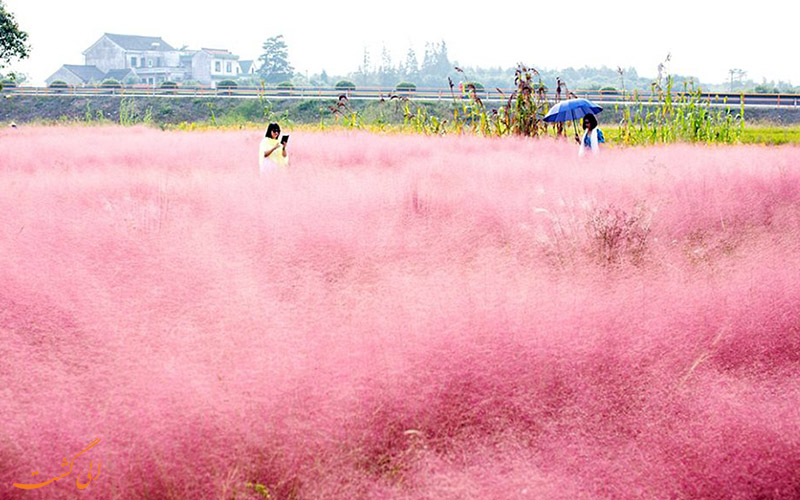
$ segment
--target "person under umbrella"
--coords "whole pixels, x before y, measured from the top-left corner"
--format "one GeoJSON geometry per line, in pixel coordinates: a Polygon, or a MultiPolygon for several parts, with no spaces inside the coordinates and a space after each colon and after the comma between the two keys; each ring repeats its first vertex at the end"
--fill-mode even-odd
{"type": "Polygon", "coordinates": [[[552,107],[544,118],[544,122],[557,123],[572,121],[575,129],[575,139],[582,145],[578,155],[582,156],[585,152],[585,148],[584,143],[588,144],[588,148],[595,153],[599,152],[599,143],[604,141],[602,134],[597,127],[597,122],[595,114],[601,112],[603,108],[586,99],[569,99],[556,104],[552,107]],[[579,136],[575,121],[583,118],[583,125],[585,130],[583,140],[579,136]]]}
{"type": "Polygon", "coordinates": [[[576,133],[576,139],[580,143],[578,155],[583,156],[588,149],[594,154],[599,153],[599,144],[605,143],[604,137],[602,131],[598,127],[598,123],[594,114],[588,113],[583,118],[583,126],[584,132],[582,138],[579,138],[576,133]]]}

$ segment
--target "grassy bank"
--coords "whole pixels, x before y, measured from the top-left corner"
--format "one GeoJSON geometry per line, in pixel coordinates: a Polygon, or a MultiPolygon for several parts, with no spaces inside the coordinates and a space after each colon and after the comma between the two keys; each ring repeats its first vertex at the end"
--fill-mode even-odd
{"type": "MultiPolygon", "coordinates": [[[[338,103],[333,100],[277,100],[271,101],[256,99],[143,97],[139,98],[112,96],[77,97],[73,96],[16,96],[8,99],[0,99],[0,123],[60,125],[100,124],[145,125],[169,129],[189,130],[215,128],[236,129],[262,128],[266,122],[277,121],[286,126],[308,130],[345,128],[384,132],[416,131],[414,126],[406,121],[405,103],[398,100],[372,101],[352,101],[348,102],[350,113],[334,113],[338,103]]],[[[800,109],[755,109],[746,111],[746,124],[739,141],[746,144],[800,144],[800,109]]],[[[460,109],[462,102],[446,101],[438,102],[411,102],[411,110],[439,123],[452,122],[454,110],[460,109]]],[[[618,125],[623,119],[622,111],[608,105],[598,118],[610,144],[619,143],[621,134],[618,125]]],[[[487,111],[491,113],[495,103],[487,103],[487,111]]]]}
{"type": "MultiPolygon", "coordinates": [[[[766,123],[759,123],[745,126],[740,137],[740,143],[747,144],[781,145],[792,144],[800,144],[800,125],[785,125],[766,123]]],[[[605,124],[601,123],[600,125],[609,144],[614,144],[619,142],[620,134],[620,127],[615,124],[605,124]]]]}
{"type": "Polygon", "coordinates": [[[742,137],[742,143],[749,144],[764,144],[771,145],[794,144],[800,144],[800,125],[786,126],[763,124],[745,127],[742,137]]]}

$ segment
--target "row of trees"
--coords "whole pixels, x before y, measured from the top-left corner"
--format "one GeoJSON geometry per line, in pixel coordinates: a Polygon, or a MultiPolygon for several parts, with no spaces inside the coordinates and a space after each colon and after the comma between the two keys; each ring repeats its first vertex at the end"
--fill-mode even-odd
{"type": "MultiPolygon", "coordinates": [[[[488,88],[508,86],[514,79],[514,68],[467,68],[460,74],[454,69],[459,63],[450,59],[446,42],[426,42],[421,62],[413,48],[409,48],[402,60],[394,61],[390,52],[384,47],[376,58],[368,49],[364,49],[361,63],[356,71],[342,75],[330,75],[324,70],[307,78],[296,74],[290,61],[288,47],[282,35],[267,38],[262,47],[263,54],[259,57],[258,80],[271,84],[292,80],[298,83],[325,86],[331,86],[343,80],[350,81],[359,86],[391,87],[403,82],[423,87],[446,87],[449,78],[457,82],[463,79],[464,75],[488,88]]],[[[558,78],[571,82],[573,87],[590,88],[618,88],[621,82],[620,70],[605,68],[568,69],[557,72],[543,72],[542,76],[546,83],[555,86],[558,78]]],[[[646,88],[652,80],[638,77],[634,68],[625,70],[625,77],[630,88],[646,88]]]]}
{"type": "MultiPolygon", "coordinates": [[[[360,86],[374,86],[389,87],[401,82],[412,82],[424,86],[442,86],[453,72],[453,64],[449,59],[446,43],[443,41],[439,43],[426,43],[421,64],[413,48],[409,48],[404,60],[395,64],[388,50],[384,47],[378,60],[374,61],[368,49],[364,50],[362,61],[357,71],[345,75],[329,76],[325,70],[302,83],[309,83],[321,85],[332,85],[336,82],[351,81],[360,86]]],[[[259,58],[258,78],[269,85],[303,77],[294,73],[294,69],[289,59],[288,47],[282,35],[277,35],[267,39],[262,46],[262,54],[259,58]]]]}
{"type": "MultiPolygon", "coordinates": [[[[319,86],[331,86],[344,80],[352,82],[360,87],[369,86],[388,88],[396,86],[398,82],[424,87],[442,87],[448,85],[448,78],[455,82],[461,82],[465,78],[486,88],[507,88],[514,80],[514,68],[501,68],[465,67],[460,73],[454,69],[460,64],[450,59],[446,42],[426,43],[421,62],[413,48],[409,48],[404,57],[398,61],[393,60],[391,53],[384,47],[377,56],[364,49],[362,60],[356,71],[341,75],[329,75],[325,70],[309,76],[295,74],[294,69],[289,60],[288,47],[281,34],[268,39],[262,46],[263,53],[259,59],[258,79],[270,85],[292,80],[297,84],[307,84],[319,86]]],[[[548,88],[555,88],[560,80],[566,82],[574,89],[599,90],[651,90],[654,79],[640,76],[634,68],[609,68],[604,66],[599,68],[590,67],[540,71],[542,79],[548,88]]],[[[739,70],[731,70],[730,82],[713,85],[701,85],[708,91],[760,92],[794,92],[800,89],[785,82],[766,82],[759,83],[745,79],[746,72],[739,70]]],[[[690,81],[699,86],[699,79],[674,74],[674,80],[678,88],[690,81]]],[[[660,74],[670,59],[668,55],[666,60],[658,66],[660,74]]]]}

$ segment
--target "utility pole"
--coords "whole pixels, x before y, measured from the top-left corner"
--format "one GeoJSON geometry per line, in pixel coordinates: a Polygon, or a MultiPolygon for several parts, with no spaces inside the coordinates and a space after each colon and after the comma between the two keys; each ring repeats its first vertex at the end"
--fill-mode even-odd
{"type": "Polygon", "coordinates": [[[733,68],[729,70],[730,78],[730,87],[729,89],[732,93],[734,89],[734,84],[735,82],[741,85],[746,74],[746,71],[737,68],[733,68]]]}

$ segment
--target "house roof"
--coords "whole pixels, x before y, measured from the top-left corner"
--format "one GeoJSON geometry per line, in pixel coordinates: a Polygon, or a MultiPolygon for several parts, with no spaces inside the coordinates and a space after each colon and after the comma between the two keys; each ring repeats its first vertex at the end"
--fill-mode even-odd
{"type": "Polygon", "coordinates": [[[88,66],[86,65],[63,65],[63,68],[71,72],[86,83],[103,80],[105,77],[105,73],[93,65],[88,66]]]}
{"type": "Polygon", "coordinates": [[[105,78],[115,79],[116,80],[122,82],[131,75],[136,75],[131,69],[116,69],[110,70],[105,74],[105,78]]]}
{"type": "Polygon", "coordinates": [[[201,50],[207,53],[216,58],[221,59],[238,59],[239,56],[232,54],[229,50],[225,49],[220,49],[202,48],[201,50]]]}
{"type": "Polygon", "coordinates": [[[249,73],[252,67],[253,67],[254,61],[252,60],[240,60],[239,62],[241,69],[243,73],[249,73]]]}
{"type": "Polygon", "coordinates": [[[160,37],[154,37],[130,35],[125,35],[105,33],[104,36],[126,50],[147,51],[174,51],[175,49],[160,37]]]}

